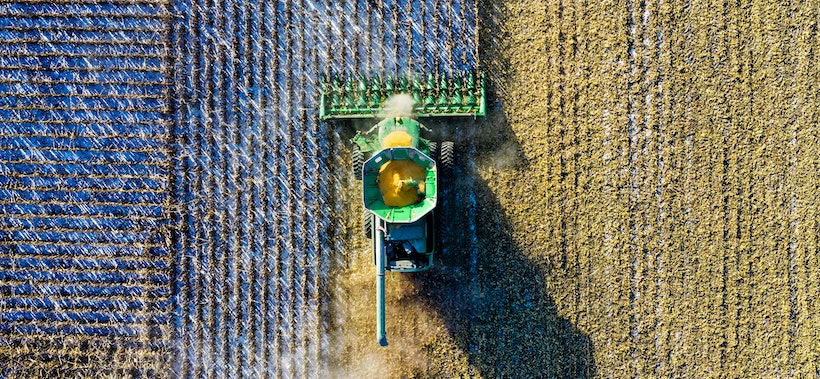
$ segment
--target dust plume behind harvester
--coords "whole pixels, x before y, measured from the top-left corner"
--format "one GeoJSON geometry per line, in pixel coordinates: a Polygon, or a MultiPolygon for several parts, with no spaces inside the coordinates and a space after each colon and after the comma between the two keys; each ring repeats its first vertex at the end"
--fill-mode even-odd
{"type": "Polygon", "coordinates": [[[455,159],[453,141],[433,141],[429,136],[430,131],[417,118],[484,116],[486,104],[483,75],[472,72],[465,72],[454,75],[433,75],[406,77],[356,76],[346,77],[327,75],[322,86],[320,116],[322,120],[342,119],[373,119],[375,124],[367,130],[359,130],[352,139],[355,145],[352,156],[352,170],[355,177],[361,180],[364,206],[363,223],[365,236],[371,239],[376,269],[377,339],[380,345],[386,346],[384,284],[386,271],[403,272],[415,272],[427,270],[432,266],[437,240],[446,222],[436,210],[445,205],[439,195],[440,190],[452,176],[455,159]]]}

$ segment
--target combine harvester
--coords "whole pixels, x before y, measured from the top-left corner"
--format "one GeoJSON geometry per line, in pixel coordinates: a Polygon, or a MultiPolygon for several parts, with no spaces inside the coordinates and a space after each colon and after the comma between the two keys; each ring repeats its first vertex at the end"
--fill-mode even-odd
{"type": "Polygon", "coordinates": [[[352,157],[353,174],[361,180],[364,205],[364,233],[372,242],[376,274],[377,340],[382,347],[387,345],[385,326],[385,271],[404,272],[417,272],[429,269],[432,265],[437,236],[441,234],[445,220],[437,216],[436,208],[441,206],[438,196],[443,181],[450,179],[454,162],[454,144],[449,141],[438,143],[422,136],[428,130],[416,118],[485,116],[484,80],[482,75],[468,72],[453,76],[441,76],[427,75],[426,80],[415,77],[386,78],[374,77],[368,80],[363,77],[343,78],[328,75],[322,87],[320,115],[322,120],[341,119],[373,119],[376,125],[365,131],[358,131],[352,140],[356,145],[352,157]],[[402,97],[412,104],[404,113],[384,106],[393,97],[402,97]]]}

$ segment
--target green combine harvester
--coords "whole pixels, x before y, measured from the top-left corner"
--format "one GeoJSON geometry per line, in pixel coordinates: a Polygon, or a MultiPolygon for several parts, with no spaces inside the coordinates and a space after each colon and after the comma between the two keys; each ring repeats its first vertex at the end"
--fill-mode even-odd
{"type": "Polygon", "coordinates": [[[382,346],[386,346],[384,285],[386,271],[403,272],[417,272],[429,269],[432,265],[437,236],[441,236],[445,221],[435,209],[440,205],[439,190],[452,175],[454,162],[454,144],[449,141],[436,142],[422,136],[429,131],[416,118],[456,116],[469,117],[485,116],[485,92],[483,75],[467,72],[458,75],[442,76],[383,78],[376,76],[368,79],[362,76],[342,77],[327,75],[321,89],[320,119],[324,120],[343,119],[373,119],[376,124],[366,131],[358,131],[351,141],[356,144],[352,156],[352,167],[355,177],[361,180],[364,205],[364,235],[372,240],[376,277],[377,341],[382,346]],[[401,99],[408,107],[400,112],[385,105],[391,99],[401,99]]]}

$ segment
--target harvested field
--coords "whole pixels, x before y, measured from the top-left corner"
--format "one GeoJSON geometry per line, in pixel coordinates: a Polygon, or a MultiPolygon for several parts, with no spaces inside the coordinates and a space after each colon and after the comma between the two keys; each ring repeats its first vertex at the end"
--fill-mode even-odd
{"type": "MultiPolygon", "coordinates": [[[[345,284],[340,306],[347,311],[340,362],[351,370],[403,377],[481,376],[489,377],[819,377],[820,365],[818,248],[820,193],[820,129],[818,121],[818,5],[773,2],[487,1],[480,4],[480,57],[484,70],[490,74],[498,107],[474,132],[463,132],[470,124],[457,124],[462,157],[459,180],[453,184],[450,242],[437,267],[427,274],[388,281],[387,328],[392,346],[380,350],[373,339],[373,269],[367,252],[334,277],[345,284]]],[[[366,245],[354,238],[348,248],[366,251],[366,245]]],[[[357,215],[357,203],[352,199],[349,214],[357,215]]]]}

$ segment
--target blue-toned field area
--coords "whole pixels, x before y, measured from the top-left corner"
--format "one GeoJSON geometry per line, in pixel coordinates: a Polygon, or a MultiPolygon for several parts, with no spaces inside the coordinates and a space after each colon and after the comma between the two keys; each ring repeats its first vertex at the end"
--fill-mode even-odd
{"type": "Polygon", "coordinates": [[[329,278],[345,251],[340,171],[346,150],[339,134],[345,127],[317,122],[318,84],[321,74],[451,72],[477,68],[476,5],[469,2],[393,2],[81,0],[77,1],[21,1],[0,3],[0,289],[0,372],[13,376],[56,376],[317,377],[329,372],[333,354],[329,278]]]}

